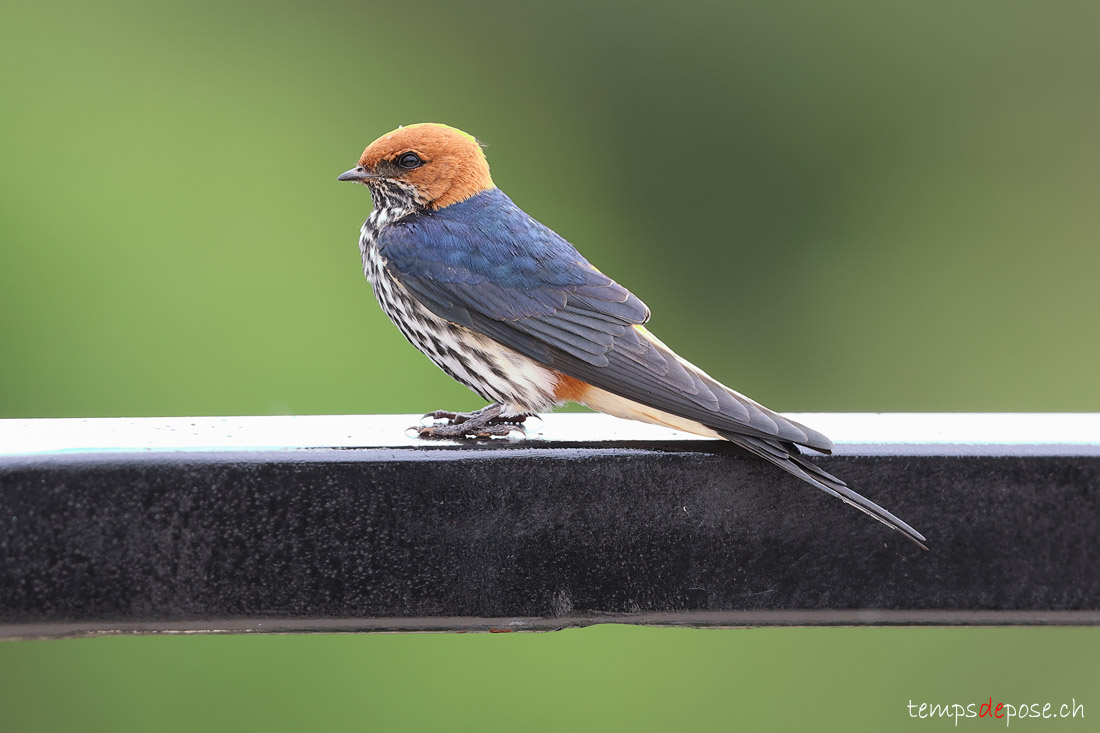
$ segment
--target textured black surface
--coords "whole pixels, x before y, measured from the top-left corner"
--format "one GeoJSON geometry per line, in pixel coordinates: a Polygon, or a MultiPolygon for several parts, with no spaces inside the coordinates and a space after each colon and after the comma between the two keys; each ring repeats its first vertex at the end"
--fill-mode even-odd
{"type": "Polygon", "coordinates": [[[663,444],[494,446],[189,453],[140,453],[0,458],[0,637],[112,629],[323,628],[478,628],[496,625],[476,619],[548,619],[541,628],[613,618],[656,623],[768,623],[769,614],[815,624],[815,610],[852,611],[819,615],[822,623],[876,621],[872,611],[941,611],[935,622],[965,622],[963,611],[1083,611],[1091,624],[1100,610],[1100,456],[860,455],[816,459],[825,467],[911,523],[929,537],[927,553],[860,513],[765,464],[712,441],[663,444]]]}

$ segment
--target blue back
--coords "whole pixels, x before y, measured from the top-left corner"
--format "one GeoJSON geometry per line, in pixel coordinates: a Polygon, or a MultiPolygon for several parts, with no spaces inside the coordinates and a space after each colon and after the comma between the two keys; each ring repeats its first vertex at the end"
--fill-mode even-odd
{"type": "Polygon", "coordinates": [[[449,207],[407,218],[385,229],[379,241],[380,252],[396,271],[406,276],[431,279],[436,282],[472,285],[490,283],[500,288],[527,291],[538,288],[566,288],[592,283],[591,273],[595,272],[584,257],[568,242],[521,210],[499,189],[493,188],[449,207]]]}

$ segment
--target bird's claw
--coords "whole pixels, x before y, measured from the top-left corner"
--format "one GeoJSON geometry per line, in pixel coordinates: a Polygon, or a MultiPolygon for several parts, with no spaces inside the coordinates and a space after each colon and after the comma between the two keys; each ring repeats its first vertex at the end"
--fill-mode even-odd
{"type": "Polygon", "coordinates": [[[417,435],[422,438],[458,439],[504,437],[516,432],[526,434],[522,424],[526,419],[527,415],[511,416],[501,416],[502,405],[493,404],[479,410],[467,413],[438,410],[424,414],[423,419],[436,420],[447,420],[445,425],[422,425],[415,428],[417,435]]]}
{"type": "MultiPolygon", "coordinates": [[[[484,409],[472,412],[458,412],[441,410],[425,413],[421,419],[436,420],[447,420],[450,425],[457,425],[476,419],[483,416],[482,410],[488,409],[484,409]]],[[[528,415],[504,416],[498,414],[488,418],[487,424],[500,425],[520,425],[527,419],[528,415]]]]}

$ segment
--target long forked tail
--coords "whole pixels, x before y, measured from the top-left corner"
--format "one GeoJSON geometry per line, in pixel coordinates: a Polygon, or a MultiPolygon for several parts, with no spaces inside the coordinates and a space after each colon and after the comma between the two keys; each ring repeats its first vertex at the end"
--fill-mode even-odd
{"type": "Polygon", "coordinates": [[[775,440],[753,437],[730,432],[720,431],[720,435],[727,440],[768,461],[806,482],[856,508],[905,536],[926,551],[926,538],[908,524],[877,504],[849,488],[845,482],[821,469],[800,455],[796,446],[775,440]]]}

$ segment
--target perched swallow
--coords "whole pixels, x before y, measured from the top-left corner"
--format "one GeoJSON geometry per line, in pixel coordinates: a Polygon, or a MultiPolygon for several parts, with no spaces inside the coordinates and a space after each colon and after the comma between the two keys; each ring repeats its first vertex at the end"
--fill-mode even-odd
{"type": "Polygon", "coordinates": [[[397,129],[368,145],[356,166],[337,177],[369,187],[374,207],[361,230],[359,244],[365,273],[382,308],[404,336],[442,370],[492,404],[473,413],[430,412],[448,423],[419,428],[424,437],[504,436],[526,417],[572,400],[604,413],[729,441],[872,516],[920,545],[925,538],[910,526],[800,455],[799,445],[829,454],[833,443],[821,433],[780,416],[717,381],[670,350],[643,326],[650,318],[649,308],[628,290],[592,266],[571,244],[521,210],[493,183],[482,147],[473,136],[443,124],[417,124],[397,129]]]}

